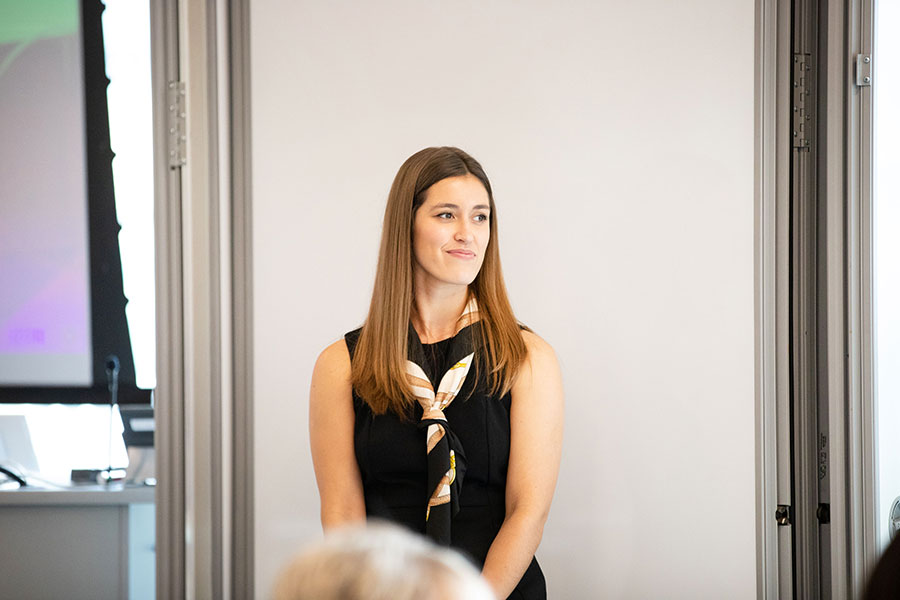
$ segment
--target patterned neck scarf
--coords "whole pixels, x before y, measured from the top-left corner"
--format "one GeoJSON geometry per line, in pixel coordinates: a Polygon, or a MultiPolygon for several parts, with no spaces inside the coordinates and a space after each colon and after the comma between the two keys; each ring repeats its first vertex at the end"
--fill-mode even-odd
{"type": "Polygon", "coordinates": [[[464,383],[473,361],[475,351],[474,324],[480,320],[476,299],[471,298],[464,309],[456,324],[456,332],[449,345],[443,367],[444,373],[434,373],[426,359],[420,339],[411,324],[409,328],[409,352],[406,369],[408,380],[416,397],[423,409],[423,415],[418,427],[426,429],[427,474],[429,495],[426,510],[426,536],[440,544],[449,545],[451,518],[459,512],[458,500],[465,469],[465,457],[461,444],[450,428],[443,411],[456,397],[464,383]],[[436,393],[432,382],[438,382],[436,393]]]}

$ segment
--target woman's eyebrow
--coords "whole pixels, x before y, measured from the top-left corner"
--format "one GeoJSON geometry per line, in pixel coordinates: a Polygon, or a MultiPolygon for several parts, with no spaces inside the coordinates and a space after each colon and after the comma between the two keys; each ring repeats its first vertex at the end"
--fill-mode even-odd
{"type": "MultiPolygon", "coordinates": [[[[443,203],[441,204],[437,204],[432,208],[446,208],[459,209],[458,205],[451,203],[443,203]]],[[[491,206],[487,205],[481,204],[473,207],[472,206],[473,210],[489,210],[491,206]]]]}

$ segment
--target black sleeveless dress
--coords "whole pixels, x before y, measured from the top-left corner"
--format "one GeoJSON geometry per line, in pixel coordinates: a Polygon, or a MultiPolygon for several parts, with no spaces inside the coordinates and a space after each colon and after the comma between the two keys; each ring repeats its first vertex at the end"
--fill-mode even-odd
{"type": "MultiPolygon", "coordinates": [[[[465,555],[481,570],[489,548],[505,519],[505,491],[510,445],[510,393],[498,399],[489,395],[484,375],[486,369],[480,364],[476,382],[473,369],[456,398],[444,411],[447,421],[464,449],[467,466],[459,498],[460,509],[451,524],[451,546],[465,555]]],[[[428,496],[425,431],[417,426],[423,410],[417,405],[407,422],[391,413],[376,416],[354,391],[353,398],[355,413],[355,452],[362,478],[367,515],[397,523],[419,533],[425,533],[425,508],[428,496]]],[[[546,588],[544,576],[535,558],[530,564],[509,600],[546,600],[546,588]]],[[[426,357],[440,367],[451,338],[434,344],[422,344],[426,357]]],[[[352,359],[361,328],[344,335],[352,359]]],[[[431,369],[443,373],[445,368],[431,369]]]]}

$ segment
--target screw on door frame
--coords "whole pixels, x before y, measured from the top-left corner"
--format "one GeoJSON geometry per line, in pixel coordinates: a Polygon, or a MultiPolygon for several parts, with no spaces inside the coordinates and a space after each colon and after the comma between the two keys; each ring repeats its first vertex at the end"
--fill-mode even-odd
{"type": "Polygon", "coordinates": [[[791,516],[791,509],[790,505],[778,505],[776,509],[775,514],[776,521],[779,526],[790,526],[792,521],[791,516]]]}

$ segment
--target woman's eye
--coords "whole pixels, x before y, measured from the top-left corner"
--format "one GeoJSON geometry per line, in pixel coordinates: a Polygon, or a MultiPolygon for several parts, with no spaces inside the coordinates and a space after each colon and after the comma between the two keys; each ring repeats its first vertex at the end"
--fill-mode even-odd
{"type": "Polygon", "coordinates": [[[441,219],[452,218],[452,214],[448,212],[444,212],[437,215],[438,218],[441,219]]]}
{"type": "Polygon", "coordinates": [[[488,216],[484,214],[479,214],[475,216],[476,221],[483,222],[484,222],[488,220],[488,216]]]}

